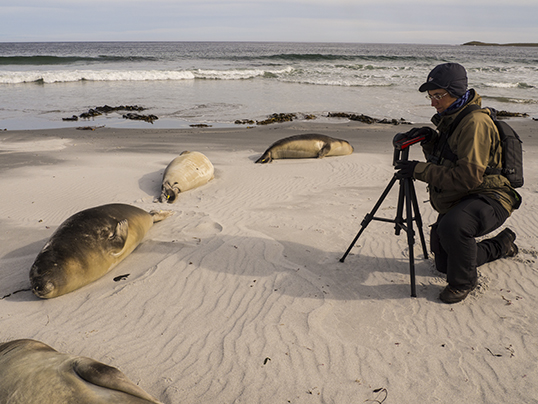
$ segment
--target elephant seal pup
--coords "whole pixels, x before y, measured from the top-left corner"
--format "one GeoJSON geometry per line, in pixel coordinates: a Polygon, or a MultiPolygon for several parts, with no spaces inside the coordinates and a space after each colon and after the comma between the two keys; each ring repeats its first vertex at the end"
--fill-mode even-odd
{"type": "Polygon", "coordinates": [[[104,275],[113,268],[134,250],[154,223],[162,220],[171,215],[173,211],[153,211],[149,213],[137,207],[125,204],[108,204],[81,211],[70,217],[60,225],[37,256],[30,270],[30,279],[33,293],[40,298],[51,298],[65,294],[88,284],[104,275]]]}
{"type": "Polygon", "coordinates": [[[269,163],[274,159],[287,159],[310,158],[321,158],[325,156],[339,156],[351,154],[353,152],[353,148],[347,141],[333,138],[325,135],[317,134],[302,134],[281,139],[272,144],[256,162],[264,164],[269,163]]]}
{"type": "Polygon", "coordinates": [[[60,353],[44,343],[34,340],[22,339],[0,344],[0,402],[14,404],[30,404],[34,403],[45,404],[120,404],[159,404],[160,402],[151,396],[127,378],[120,370],[89,358],[76,356],[60,353]]]}
{"type": "Polygon", "coordinates": [[[205,184],[214,178],[214,168],[211,162],[204,154],[197,152],[184,151],[177,157],[169,163],[164,172],[162,186],[162,192],[158,202],[163,202],[174,203],[177,199],[179,193],[198,187],[205,184]]]}

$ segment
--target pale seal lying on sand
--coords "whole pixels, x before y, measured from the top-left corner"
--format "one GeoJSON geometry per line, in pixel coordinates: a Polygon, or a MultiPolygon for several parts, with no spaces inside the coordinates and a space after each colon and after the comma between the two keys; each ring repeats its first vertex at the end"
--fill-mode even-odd
{"type": "Polygon", "coordinates": [[[127,378],[120,370],[89,358],[70,355],[58,352],[49,346],[41,342],[28,339],[22,339],[0,344],[0,403],[19,404],[145,404],[153,403],[160,404],[160,402],[151,396],[127,378]]]}
{"type": "Polygon", "coordinates": [[[37,256],[35,261],[30,271],[30,279],[33,291],[36,296],[43,298],[51,298],[65,294],[81,287],[101,277],[118,264],[134,250],[154,223],[162,220],[171,215],[173,211],[153,211],[149,213],[137,207],[125,204],[108,204],[84,210],[73,215],[60,225],[37,256]]]}
{"type": "Polygon", "coordinates": [[[205,184],[214,178],[214,168],[211,162],[204,154],[197,152],[184,151],[177,157],[169,163],[164,172],[162,186],[162,192],[159,201],[162,202],[174,203],[177,199],[179,193],[198,187],[205,184]]]}
{"type": "Polygon", "coordinates": [[[351,154],[353,152],[353,148],[347,141],[333,138],[325,135],[317,134],[302,134],[281,139],[272,144],[255,163],[268,163],[275,159],[321,158],[327,156],[339,156],[351,154]]]}

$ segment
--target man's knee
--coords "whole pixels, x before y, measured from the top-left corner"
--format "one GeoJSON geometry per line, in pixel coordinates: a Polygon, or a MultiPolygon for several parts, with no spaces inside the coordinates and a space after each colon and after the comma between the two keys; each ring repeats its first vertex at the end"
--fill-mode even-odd
{"type": "Polygon", "coordinates": [[[436,231],[441,243],[445,240],[451,240],[460,238],[466,234],[465,227],[468,223],[464,220],[457,217],[445,217],[439,221],[436,231]]]}

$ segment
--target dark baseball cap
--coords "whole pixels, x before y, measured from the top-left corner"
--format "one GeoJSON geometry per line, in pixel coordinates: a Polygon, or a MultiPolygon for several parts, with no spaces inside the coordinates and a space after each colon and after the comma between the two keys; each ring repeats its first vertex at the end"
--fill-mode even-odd
{"type": "Polygon", "coordinates": [[[464,95],[467,90],[468,80],[466,71],[464,67],[457,63],[444,63],[435,67],[429,74],[426,82],[420,86],[419,91],[423,92],[436,89],[445,89],[453,96],[460,97],[464,95]]]}

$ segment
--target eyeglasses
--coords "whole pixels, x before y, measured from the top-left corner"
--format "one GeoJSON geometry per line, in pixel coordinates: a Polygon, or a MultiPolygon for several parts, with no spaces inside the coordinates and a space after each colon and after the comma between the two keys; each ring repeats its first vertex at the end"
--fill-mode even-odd
{"type": "Polygon", "coordinates": [[[434,99],[438,101],[442,99],[442,98],[448,94],[448,92],[446,92],[442,94],[435,94],[431,95],[429,94],[425,96],[426,99],[430,99],[430,100],[434,99]]]}

